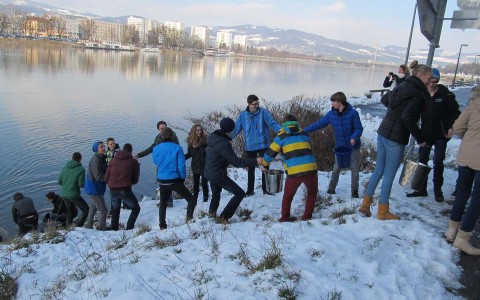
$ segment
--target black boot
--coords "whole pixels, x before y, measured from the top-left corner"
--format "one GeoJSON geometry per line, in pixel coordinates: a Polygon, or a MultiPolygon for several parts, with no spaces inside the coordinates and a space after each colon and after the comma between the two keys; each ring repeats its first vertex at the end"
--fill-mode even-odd
{"type": "Polygon", "coordinates": [[[415,191],[411,193],[409,193],[405,196],[407,197],[427,197],[428,195],[427,191],[415,191]]]}
{"type": "Polygon", "coordinates": [[[444,197],[441,189],[441,186],[434,186],[435,201],[436,200],[438,202],[442,202],[444,201],[444,197]]]}

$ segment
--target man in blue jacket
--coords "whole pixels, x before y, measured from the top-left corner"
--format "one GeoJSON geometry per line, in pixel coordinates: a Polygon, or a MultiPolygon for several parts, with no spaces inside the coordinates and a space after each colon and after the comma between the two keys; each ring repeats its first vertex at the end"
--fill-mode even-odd
{"type": "Polygon", "coordinates": [[[187,207],[186,220],[187,222],[193,219],[193,215],[196,204],[196,200],[185,185],[186,172],[185,157],[182,147],[177,144],[173,141],[174,133],[171,128],[167,127],[161,131],[161,138],[164,141],[153,148],[153,161],[157,168],[157,180],[160,186],[160,197],[159,220],[159,225],[162,230],[167,228],[166,215],[167,204],[169,199],[174,191],[180,194],[188,203],[187,207]]]}
{"type": "MultiPolygon", "coordinates": [[[[249,95],[247,98],[248,107],[242,112],[241,112],[235,124],[235,128],[231,136],[232,141],[243,130],[246,158],[253,158],[262,157],[270,144],[270,134],[269,129],[274,131],[275,135],[280,130],[280,126],[266,109],[259,107],[259,98],[255,95],[249,95]]],[[[255,168],[248,168],[248,186],[245,194],[247,197],[254,194],[255,168]]],[[[262,186],[263,194],[270,194],[266,191],[265,176],[262,172],[262,186]]]]}
{"type": "MultiPolygon", "coordinates": [[[[336,92],[331,97],[332,109],[322,118],[304,129],[305,132],[310,133],[323,128],[331,124],[333,128],[336,147],[346,146],[350,146],[354,149],[351,154],[351,168],[352,172],[351,179],[351,194],[352,198],[359,198],[358,190],[359,186],[359,182],[360,160],[361,156],[360,149],[361,143],[360,138],[363,132],[363,127],[360,120],[358,112],[348,103],[344,92],[336,92]]],[[[338,183],[340,171],[336,156],[335,161],[330,182],[327,193],[330,194],[335,194],[335,190],[338,183]]]]}

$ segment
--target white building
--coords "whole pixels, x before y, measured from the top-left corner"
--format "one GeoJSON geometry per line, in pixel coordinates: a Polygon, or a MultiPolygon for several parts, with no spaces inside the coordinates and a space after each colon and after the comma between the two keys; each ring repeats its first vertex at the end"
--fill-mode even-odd
{"type": "Polygon", "coordinates": [[[147,41],[146,37],[147,33],[146,20],[142,18],[139,18],[131,16],[127,19],[127,25],[135,27],[135,29],[139,32],[140,42],[142,44],[146,42],[147,41]]]}
{"type": "Polygon", "coordinates": [[[231,49],[233,42],[233,35],[231,32],[223,31],[218,31],[217,34],[215,43],[215,47],[218,48],[225,48],[231,49]]]}
{"type": "Polygon", "coordinates": [[[184,32],[185,30],[185,24],[183,22],[175,21],[166,21],[165,20],[164,25],[168,28],[174,29],[180,32],[184,32]]]}
{"type": "Polygon", "coordinates": [[[208,48],[209,46],[209,27],[205,26],[192,26],[191,31],[191,35],[192,39],[198,39],[204,46],[204,48],[208,48]]]}
{"type": "Polygon", "coordinates": [[[235,35],[234,38],[233,43],[233,47],[234,49],[239,48],[243,50],[246,50],[247,46],[248,36],[246,35],[235,35]]]}

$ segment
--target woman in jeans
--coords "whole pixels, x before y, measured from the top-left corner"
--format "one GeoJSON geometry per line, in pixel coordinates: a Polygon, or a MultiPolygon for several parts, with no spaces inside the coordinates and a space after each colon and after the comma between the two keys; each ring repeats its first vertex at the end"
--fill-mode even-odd
{"type": "Polygon", "coordinates": [[[191,164],[191,168],[193,175],[193,190],[194,198],[197,199],[199,194],[200,184],[200,176],[201,180],[203,195],[203,202],[207,202],[209,194],[208,181],[205,177],[203,173],[204,173],[206,153],[207,143],[207,136],[204,131],[202,126],[199,124],[194,124],[187,138],[188,151],[185,155],[185,160],[192,158],[191,164]]]}
{"type": "Polygon", "coordinates": [[[379,182],[383,177],[380,199],[378,207],[377,218],[381,220],[398,220],[401,218],[389,211],[389,199],[394,178],[402,160],[405,146],[408,144],[410,133],[421,147],[425,145],[425,138],[417,124],[429,93],[426,87],[430,80],[432,75],[432,70],[428,65],[418,64],[412,71],[412,76],[407,77],[404,82],[392,91],[388,102],[384,103],[387,107],[387,112],[378,130],[377,147],[377,155],[376,166],[363,197],[363,201],[359,210],[364,216],[371,217],[370,207],[372,203],[374,192],[379,182]]]}
{"type": "Polygon", "coordinates": [[[458,172],[457,188],[458,188],[450,217],[448,230],[445,235],[448,241],[453,242],[453,246],[466,253],[472,255],[480,255],[480,249],[472,246],[470,241],[474,227],[480,215],[480,162],[478,159],[478,153],[480,153],[480,87],[477,86],[472,89],[472,94],[468,106],[455,122],[453,126],[454,133],[462,140],[460,146],[457,156],[458,172]],[[470,197],[470,203],[465,212],[466,204],[470,197]]]}

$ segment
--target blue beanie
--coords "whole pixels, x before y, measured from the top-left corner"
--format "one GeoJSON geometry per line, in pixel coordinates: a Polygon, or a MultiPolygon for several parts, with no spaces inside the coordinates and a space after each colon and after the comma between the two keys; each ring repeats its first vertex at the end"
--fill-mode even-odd
{"type": "Polygon", "coordinates": [[[92,151],[96,153],[97,151],[98,153],[98,149],[99,143],[98,141],[94,143],[92,147],[92,151]]]}
{"type": "Polygon", "coordinates": [[[233,131],[235,127],[235,123],[232,119],[228,118],[223,118],[220,123],[220,129],[225,133],[231,132],[233,131]]]}
{"type": "Polygon", "coordinates": [[[436,68],[432,68],[432,78],[434,78],[438,80],[439,82],[440,80],[440,73],[438,69],[436,68]]]}

